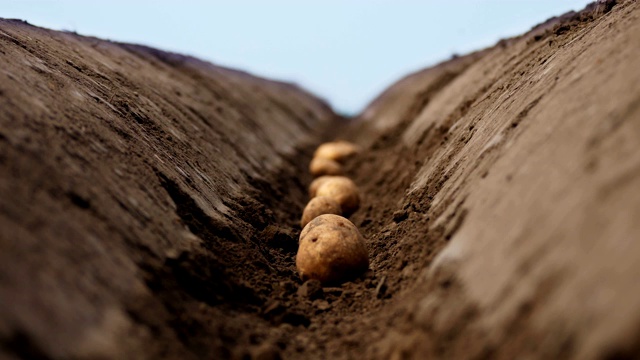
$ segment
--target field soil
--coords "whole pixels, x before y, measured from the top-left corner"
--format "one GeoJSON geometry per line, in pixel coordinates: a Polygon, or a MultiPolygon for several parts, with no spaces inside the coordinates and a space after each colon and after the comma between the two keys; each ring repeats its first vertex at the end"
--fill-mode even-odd
{"type": "Polygon", "coordinates": [[[494,47],[455,58],[400,79],[352,120],[336,115],[326,103],[294,85],[265,79],[184,56],[149,48],[38,28],[17,20],[0,21],[0,359],[428,359],[640,359],[640,65],[640,6],[635,0],[597,2],[580,11],[551,19],[521,36],[500,41],[494,47]],[[370,269],[355,280],[331,288],[300,280],[295,268],[301,213],[308,199],[308,164],[316,145],[336,137],[356,142],[363,150],[344,167],[361,191],[362,205],[350,218],[367,240],[370,269]]]}

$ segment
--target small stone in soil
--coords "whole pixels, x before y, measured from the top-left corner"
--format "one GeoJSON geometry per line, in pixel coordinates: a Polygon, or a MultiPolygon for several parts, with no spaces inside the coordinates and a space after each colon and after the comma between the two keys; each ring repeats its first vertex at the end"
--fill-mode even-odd
{"type": "Polygon", "coordinates": [[[398,210],[393,213],[393,218],[394,222],[398,223],[403,221],[408,218],[408,214],[406,210],[398,210]]]}

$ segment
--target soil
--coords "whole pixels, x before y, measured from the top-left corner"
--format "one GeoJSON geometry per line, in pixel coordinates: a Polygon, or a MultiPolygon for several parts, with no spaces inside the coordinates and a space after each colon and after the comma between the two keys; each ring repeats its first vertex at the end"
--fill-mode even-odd
{"type": "Polygon", "coordinates": [[[640,242],[640,193],[640,67],[640,5],[635,1],[605,1],[545,22],[520,37],[503,40],[491,48],[456,58],[404,78],[384,92],[355,120],[336,116],[326,104],[300,88],[163,51],[38,28],[17,20],[0,20],[0,284],[0,357],[10,359],[305,358],[593,358],[628,359],[640,357],[640,242]],[[336,137],[360,143],[364,150],[346,164],[347,174],[359,185],[363,201],[359,210],[349,218],[367,239],[371,269],[355,280],[331,288],[300,280],[294,268],[300,217],[308,198],[308,164],[316,145],[336,137]]]}

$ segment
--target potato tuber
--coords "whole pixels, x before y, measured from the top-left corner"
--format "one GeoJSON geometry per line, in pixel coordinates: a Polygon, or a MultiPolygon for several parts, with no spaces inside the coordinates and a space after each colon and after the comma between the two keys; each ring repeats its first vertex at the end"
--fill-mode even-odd
{"type": "Polygon", "coordinates": [[[343,174],[343,170],[341,165],[337,162],[331,159],[324,158],[320,157],[316,157],[309,163],[309,169],[310,173],[314,176],[331,175],[339,175],[343,174]]]}
{"type": "Polygon", "coordinates": [[[334,199],[330,197],[324,196],[319,196],[321,197],[316,197],[310,200],[303,212],[301,223],[301,227],[304,228],[310,221],[319,216],[325,214],[329,214],[342,215],[341,205],[334,199]]]}
{"type": "Polygon", "coordinates": [[[321,182],[317,187],[315,194],[315,196],[326,196],[334,198],[340,205],[344,216],[349,216],[359,208],[360,198],[358,188],[352,180],[343,176],[332,176],[321,182]]]}
{"type": "Polygon", "coordinates": [[[325,284],[337,284],[355,278],[367,270],[369,265],[368,254],[364,240],[362,236],[354,224],[341,216],[330,214],[325,214],[317,217],[307,224],[300,235],[299,248],[296,257],[296,266],[300,275],[303,280],[312,279],[318,280],[325,284]]]}
{"type": "Polygon", "coordinates": [[[316,150],[314,154],[314,158],[321,158],[330,159],[340,163],[344,162],[348,158],[358,153],[359,149],[357,145],[346,141],[339,140],[337,141],[325,143],[319,146],[316,150]]]}
{"type": "Polygon", "coordinates": [[[328,175],[324,175],[326,176],[321,176],[317,178],[312,181],[309,187],[309,197],[312,198],[316,197],[317,190],[320,185],[329,179],[333,178],[335,176],[328,175]]]}

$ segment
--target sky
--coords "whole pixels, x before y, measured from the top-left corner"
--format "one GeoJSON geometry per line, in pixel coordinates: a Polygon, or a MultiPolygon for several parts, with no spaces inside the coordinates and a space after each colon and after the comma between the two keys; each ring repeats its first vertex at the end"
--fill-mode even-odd
{"type": "Polygon", "coordinates": [[[501,38],[518,35],[552,16],[583,8],[590,0],[459,0],[455,1],[413,0],[275,0],[199,1],[133,0],[89,1],[83,0],[0,0],[0,17],[24,19],[32,24],[58,30],[65,30],[112,40],[142,44],[198,57],[220,65],[240,69],[260,76],[294,82],[328,101],[339,112],[352,115],[358,113],[385,88],[406,74],[448,59],[454,54],[460,55],[493,45],[501,38]]]}

